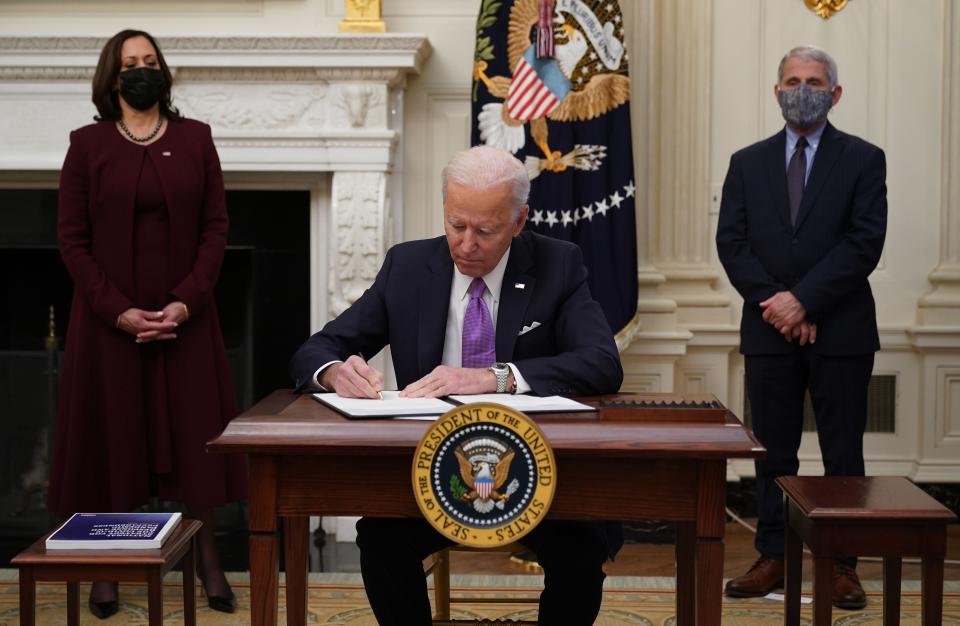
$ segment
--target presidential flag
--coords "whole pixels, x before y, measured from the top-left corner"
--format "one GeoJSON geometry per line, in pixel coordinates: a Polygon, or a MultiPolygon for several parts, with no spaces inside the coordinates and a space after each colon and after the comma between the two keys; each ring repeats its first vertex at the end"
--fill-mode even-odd
{"type": "Polygon", "coordinates": [[[593,297],[599,301],[622,347],[636,326],[637,270],[634,181],[630,131],[628,58],[624,45],[622,15],[617,0],[483,0],[478,18],[472,94],[472,144],[485,144],[508,150],[524,162],[532,182],[527,227],[540,233],[577,243],[583,251],[593,297]]]}

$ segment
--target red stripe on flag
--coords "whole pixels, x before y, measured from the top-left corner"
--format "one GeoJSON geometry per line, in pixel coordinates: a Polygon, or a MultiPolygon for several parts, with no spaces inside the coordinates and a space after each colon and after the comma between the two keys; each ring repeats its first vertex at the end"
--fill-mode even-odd
{"type": "Polygon", "coordinates": [[[516,97],[509,103],[508,108],[514,117],[522,111],[528,104],[532,100],[536,98],[545,87],[537,80],[533,80],[530,85],[525,88],[520,95],[516,97]]]}
{"type": "Polygon", "coordinates": [[[545,99],[552,97],[551,91],[544,86],[537,94],[535,99],[534,99],[521,111],[519,119],[528,120],[533,118],[533,113],[545,99]]]}

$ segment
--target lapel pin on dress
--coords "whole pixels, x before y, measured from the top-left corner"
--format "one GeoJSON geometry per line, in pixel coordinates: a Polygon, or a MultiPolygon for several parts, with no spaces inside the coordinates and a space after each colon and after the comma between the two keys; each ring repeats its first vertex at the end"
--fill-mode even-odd
{"type": "Polygon", "coordinates": [[[525,288],[525,283],[521,283],[517,282],[519,283],[515,283],[514,287],[517,289],[521,289],[521,290],[525,288]]]}
{"type": "Polygon", "coordinates": [[[171,156],[172,153],[169,151],[163,151],[162,154],[162,156],[167,157],[171,156]]]}

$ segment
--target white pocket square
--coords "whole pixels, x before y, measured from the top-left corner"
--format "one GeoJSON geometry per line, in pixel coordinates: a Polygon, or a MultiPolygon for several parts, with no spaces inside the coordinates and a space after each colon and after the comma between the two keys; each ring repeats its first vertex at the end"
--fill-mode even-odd
{"type": "Polygon", "coordinates": [[[523,326],[521,330],[518,334],[519,337],[533,330],[541,325],[539,321],[535,321],[527,326],[523,326]]]}

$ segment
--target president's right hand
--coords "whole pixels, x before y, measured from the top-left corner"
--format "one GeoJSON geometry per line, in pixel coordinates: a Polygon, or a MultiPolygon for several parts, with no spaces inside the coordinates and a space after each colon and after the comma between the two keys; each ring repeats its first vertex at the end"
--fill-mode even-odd
{"type": "Polygon", "coordinates": [[[343,362],[332,364],[321,373],[319,382],[324,388],[335,391],[340,397],[377,399],[383,387],[383,374],[368,364],[360,356],[354,355],[343,362]]]}

